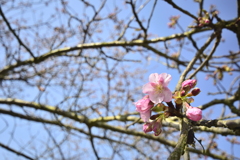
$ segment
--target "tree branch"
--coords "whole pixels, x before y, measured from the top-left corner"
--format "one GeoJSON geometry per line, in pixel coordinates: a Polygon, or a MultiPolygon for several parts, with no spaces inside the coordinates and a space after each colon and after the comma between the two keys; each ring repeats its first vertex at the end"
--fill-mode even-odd
{"type": "Polygon", "coordinates": [[[171,0],[164,0],[168,3],[174,8],[189,16],[196,20],[198,20],[197,17],[196,17],[187,11],[178,6],[171,0]]]}
{"type": "Polygon", "coordinates": [[[31,50],[24,44],[20,38],[15,32],[12,28],[10,24],[4,14],[2,10],[1,5],[0,6],[0,14],[7,25],[9,29],[18,41],[20,45],[24,47],[34,59],[35,57],[31,50]]]}
{"type": "Polygon", "coordinates": [[[1,143],[0,142],[0,147],[4,148],[5,149],[18,155],[30,160],[34,160],[34,159],[22,153],[22,151],[20,152],[16,151],[16,150],[9,147],[1,143]]]}

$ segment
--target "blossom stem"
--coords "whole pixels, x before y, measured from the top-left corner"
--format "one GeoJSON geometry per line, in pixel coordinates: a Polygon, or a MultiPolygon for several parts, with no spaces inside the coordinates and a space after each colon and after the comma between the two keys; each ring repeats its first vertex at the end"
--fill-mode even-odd
{"type": "Polygon", "coordinates": [[[166,102],[168,106],[168,110],[169,116],[176,116],[182,118],[183,117],[181,113],[180,114],[180,109],[182,108],[177,109],[175,108],[171,100],[170,102],[166,102]]]}
{"type": "Polygon", "coordinates": [[[175,113],[175,108],[171,100],[170,102],[166,102],[168,106],[168,110],[169,116],[175,116],[174,111],[175,113]]]}
{"type": "Polygon", "coordinates": [[[175,103],[176,105],[176,110],[179,114],[180,112],[180,111],[182,108],[182,104],[175,103]]]}
{"type": "Polygon", "coordinates": [[[166,102],[169,107],[173,109],[175,109],[173,104],[171,100],[170,102],[166,102]]]}

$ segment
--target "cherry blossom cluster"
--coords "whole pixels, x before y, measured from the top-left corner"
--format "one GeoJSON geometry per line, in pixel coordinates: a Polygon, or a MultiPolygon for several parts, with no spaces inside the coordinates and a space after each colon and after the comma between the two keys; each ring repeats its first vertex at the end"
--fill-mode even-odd
{"type": "Polygon", "coordinates": [[[174,28],[175,30],[175,26],[177,23],[179,18],[180,18],[179,14],[178,16],[171,16],[170,18],[170,22],[168,24],[169,29],[170,28],[174,28]]]}
{"type": "Polygon", "coordinates": [[[197,24],[198,22],[198,27],[202,27],[207,26],[212,22],[214,18],[216,18],[218,22],[220,19],[218,17],[219,12],[220,11],[216,10],[215,6],[211,6],[210,10],[208,13],[206,10],[202,10],[203,14],[202,17],[198,17],[197,24]]]}
{"type": "Polygon", "coordinates": [[[198,24],[199,22],[198,26],[201,27],[209,24],[210,22],[209,18],[201,17],[198,18],[198,24]]]}
{"type": "Polygon", "coordinates": [[[202,112],[199,108],[190,106],[194,99],[191,97],[196,96],[200,93],[200,88],[195,88],[197,81],[195,80],[187,80],[182,83],[181,89],[173,94],[168,87],[168,85],[172,78],[170,74],[165,73],[157,74],[159,73],[154,73],[149,76],[149,83],[145,84],[142,89],[142,92],[146,94],[143,98],[134,103],[136,107],[136,109],[140,114],[141,118],[144,122],[143,126],[143,130],[145,133],[153,131],[155,136],[158,136],[162,131],[162,121],[166,118],[173,116],[182,117],[186,116],[189,120],[196,121],[201,120],[202,116],[202,112]],[[184,105],[186,109],[186,115],[182,115],[182,109],[184,105]],[[157,114],[152,115],[153,112],[157,114]],[[175,103],[172,102],[173,99],[175,103]]]}

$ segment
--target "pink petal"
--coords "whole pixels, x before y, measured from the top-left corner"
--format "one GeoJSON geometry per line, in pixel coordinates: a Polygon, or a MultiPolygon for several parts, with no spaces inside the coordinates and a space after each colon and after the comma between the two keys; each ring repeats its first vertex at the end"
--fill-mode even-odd
{"type": "Polygon", "coordinates": [[[187,117],[192,120],[194,121],[198,121],[202,119],[202,110],[198,108],[194,107],[193,107],[189,109],[188,109],[186,113],[187,117]]]}
{"type": "Polygon", "coordinates": [[[145,133],[153,131],[152,130],[152,124],[150,123],[145,123],[143,126],[143,130],[145,133]]]}
{"type": "Polygon", "coordinates": [[[157,73],[154,73],[150,74],[149,78],[149,82],[158,83],[159,78],[159,74],[157,73]]]}
{"type": "Polygon", "coordinates": [[[144,112],[148,110],[150,110],[150,108],[148,104],[149,104],[150,100],[148,99],[146,99],[142,104],[141,110],[143,111],[141,112],[144,112]]]}
{"type": "Polygon", "coordinates": [[[172,99],[172,94],[171,90],[168,89],[170,88],[165,87],[163,91],[164,97],[163,101],[168,102],[170,102],[172,99]]]}
{"type": "Polygon", "coordinates": [[[153,88],[155,88],[159,85],[158,84],[151,82],[150,83],[153,88]]]}
{"type": "Polygon", "coordinates": [[[142,88],[142,92],[146,94],[148,94],[153,91],[154,91],[154,87],[150,84],[152,83],[149,83],[145,84],[142,88]]]}
{"type": "Polygon", "coordinates": [[[168,85],[172,78],[170,74],[164,73],[162,73],[158,76],[161,78],[158,78],[162,81],[162,85],[166,87],[168,85]]]}
{"type": "Polygon", "coordinates": [[[164,97],[164,95],[160,93],[160,94],[155,92],[151,92],[150,94],[149,92],[149,97],[152,102],[155,103],[161,103],[163,101],[164,97]]]}
{"type": "Polygon", "coordinates": [[[151,110],[147,111],[149,112],[140,113],[141,118],[144,122],[148,122],[151,114],[151,110]]]}

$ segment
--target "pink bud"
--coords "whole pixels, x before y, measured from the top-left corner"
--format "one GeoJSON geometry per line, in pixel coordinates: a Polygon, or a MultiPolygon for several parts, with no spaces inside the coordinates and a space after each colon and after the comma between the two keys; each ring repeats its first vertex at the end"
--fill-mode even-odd
{"type": "Polygon", "coordinates": [[[186,94],[185,90],[182,90],[180,94],[181,94],[181,97],[185,96],[186,94]]]}
{"type": "Polygon", "coordinates": [[[197,83],[197,80],[193,79],[195,80],[188,79],[190,80],[185,80],[182,84],[182,88],[188,87],[189,85],[190,89],[194,88],[197,83]]]}
{"type": "Polygon", "coordinates": [[[194,88],[191,92],[191,94],[194,96],[196,96],[202,91],[198,88],[194,88]]]}
{"type": "Polygon", "coordinates": [[[143,130],[145,133],[153,131],[152,130],[152,124],[150,123],[147,123],[143,124],[143,130]]]}
{"type": "Polygon", "coordinates": [[[144,122],[147,122],[149,120],[151,113],[151,109],[154,105],[150,100],[148,95],[146,95],[146,96],[134,103],[136,107],[136,109],[140,114],[140,115],[144,122]]]}
{"type": "Polygon", "coordinates": [[[145,123],[144,125],[143,123],[143,130],[145,133],[153,131],[155,136],[158,136],[162,131],[161,126],[162,128],[162,119],[158,119],[158,120],[145,123]]]}
{"type": "Polygon", "coordinates": [[[186,114],[187,118],[193,121],[198,121],[202,119],[202,110],[198,108],[190,106],[188,103],[185,103],[187,109],[186,114]]]}
{"type": "Polygon", "coordinates": [[[209,19],[206,19],[204,20],[205,24],[209,24],[210,23],[209,19]]]}

